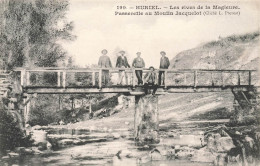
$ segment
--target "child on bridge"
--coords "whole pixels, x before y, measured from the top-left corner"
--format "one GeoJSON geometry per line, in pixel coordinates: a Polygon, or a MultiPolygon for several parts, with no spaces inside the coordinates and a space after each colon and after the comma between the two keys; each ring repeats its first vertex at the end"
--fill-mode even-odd
{"type": "Polygon", "coordinates": [[[149,67],[149,73],[148,71],[144,77],[144,83],[145,81],[144,88],[146,96],[148,94],[148,90],[149,86],[153,89],[152,95],[155,95],[156,91],[158,87],[157,82],[157,75],[153,66],[149,67]]]}

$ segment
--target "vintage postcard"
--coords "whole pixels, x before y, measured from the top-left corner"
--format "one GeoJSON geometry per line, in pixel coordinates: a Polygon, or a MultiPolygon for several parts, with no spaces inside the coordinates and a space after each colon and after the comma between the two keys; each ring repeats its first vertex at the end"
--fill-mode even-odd
{"type": "Polygon", "coordinates": [[[226,1],[208,0],[189,1],[167,0],[160,1],[92,0],[0,0],[0,165],[6,166],[71,165],[144,166],[256,166],[260,165],[260,120],[259,97],[260,83],[258,70],[260,65],[259,25],[260,21],[260,2],[252,0],[230,0],[226,1]]]}

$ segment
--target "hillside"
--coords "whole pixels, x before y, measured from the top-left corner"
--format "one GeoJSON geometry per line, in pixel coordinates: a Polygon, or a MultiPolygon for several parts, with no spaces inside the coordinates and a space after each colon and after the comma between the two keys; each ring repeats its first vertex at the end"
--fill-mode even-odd
{"type": "Polygon", "coordinates": [[[260,53],[259,48],[259,32],[250,33],[241,35],[234,35],[223,38],[219,37],[219,40],[206,43],[202,44],[195,48],[183,51],[176,55],[171,61],[171,68],[178,69],[187,69],[187,66],[192,69],[252,69],[257,69],[259,65],[260,60],[259,53],[260,53]]]}
{"type": "MultiPolygon", "coordinates": [[[[176,93],[164,95],[159,95],[159,116],[160,130],[164,131],[166,130],[168,131],[176,128],[176,124],[180,128],[185,128],[197,122],[203,123],[212,122],[210,123],[219,122],[227,122],[232,114],[233,108],[233,96],[231,92],[226,92],[222,93],[220,92],[218,93],[176,93]]],[[[89,128],[92,130],[103,130],[107,131],[112,130],[132,130],[134,127],[134,106],[132,106],[127,109],[123,109],[119,112],[108,117],[90,119],[92,120],[82,121],[68,126],[66,127],[80,129],[89,128]]]]}
{"type": "MultiPolygon", "coordinates": [[[[187,69],[187,65],[191,69],[257,69],[260,60],[259,55],[259,33],[254,33],[239,35],[235,35],[224,38],[221,38],[217,41],[213,41],[199,45],[198,47],[189,50],[183,51],[176,55],[171,61],[171,68],[178,69],[187,69]]],[[[229,119],[232,114],[234,109],[233,107],[234,97],[231,92],[225,91],[227,92],[211,93],[200,93],[180,94],[176,93],[159,96],[159,112],[160,126],[162,130],[166,129],[169,130],[177,124],[175,123],[180,123],[192,121],[221,121],[221,119],[229,119]]],[[[73,125],[73,127],[84,126],[95,126],[95,128],[112,128],[115,126],[119,126],[122,128],[133,128],[134,114],[134,107],[122,111],[109,117],[82,122],[73,125]]]]}

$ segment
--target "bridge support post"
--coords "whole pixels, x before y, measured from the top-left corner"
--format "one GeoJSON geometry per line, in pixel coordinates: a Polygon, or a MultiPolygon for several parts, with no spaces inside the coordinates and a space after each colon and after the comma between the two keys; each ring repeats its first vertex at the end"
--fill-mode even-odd
{"type": "Polygon", "coordinates": [[[159,137],[158,133],[159,127],[159,122],[158,101],[158,96],[147,95],[145,96],[135,96],[135,124],[134,134],[136,142],[141,145],[153,143],[159,143],[159,137]]]}
{"type": "Polygon", "coordinates": [[[234,100],[235,98],[234,105],[234,112],[233,116],[230,120],[231,125],[232,124],[239,125],[239,124],[243,125],[255,123],[259,123],[260,114],[259,105],[259,93],[257,90],[257,88],[251,88],[246,91],[238,91],[232,90],[232,92],[234,95],[234,100]]]}
{"type": "Polygon", "coordinates": [[[23,117],[24,121],[24,125],[26,125],[28,121],[29,114],[30,110],[30,102],[26,101],[29,99],[25,98],[24,101],[23,117]]]}

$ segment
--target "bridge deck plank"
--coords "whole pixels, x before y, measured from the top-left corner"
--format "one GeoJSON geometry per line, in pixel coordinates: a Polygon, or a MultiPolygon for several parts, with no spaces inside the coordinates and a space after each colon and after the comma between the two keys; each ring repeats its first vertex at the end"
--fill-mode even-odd
{"type": "MultiPolygon", "coordinates": [[[[120,93],[139,94],[140,92],[144,92],[142,88],[135,89],[131,86],[116,86],[104,87],[100,89],[96,86],[88,87],[76,87],[78,88],[73,87],[69,87],[63,88],[59,87],[55,86],[57,87],[28,87],[24,88],[24,92],[30,94],[36,93],[43,94],[68,94],[89,93],[120,93]]],[[[241,90],[245,91],[252,86],[228,86],[224,87],[220,86],[196,86],[198,87],[190,86],[172,86],[165,88],[163,87],[165,86],[160,86],[157,91],[157,94],[164,93],[186,93],[207,92],[217,92],[230,91],[230,89],[237,90],[241,90]]],[[[137,86],[140,87],[142,86],[137,86]]]]}

